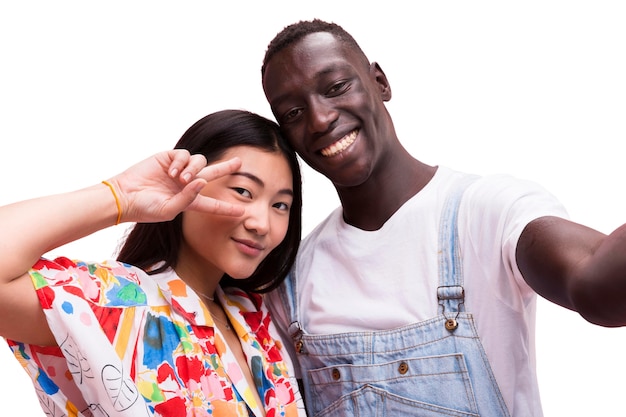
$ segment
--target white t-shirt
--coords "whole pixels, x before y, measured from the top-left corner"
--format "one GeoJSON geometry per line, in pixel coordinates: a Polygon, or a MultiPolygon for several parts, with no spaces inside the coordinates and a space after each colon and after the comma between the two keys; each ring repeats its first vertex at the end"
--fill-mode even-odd
{"type": "MultiPolygon", "coordinates": [[[[302,243],[295,266],[298,283],[301,323],[309,334],[328,334],[353,331],[389,329],[429,319],[437,315],[438,258],[437,254],[440,217],[447,193],[457,178],[465,174],[440,166],[433,179],[417,194],[403,205],[378,231],[364,231],[343,222],[341,207],[334,210],[302,243]]],[[[459,209],[458,226],[463,265],[466,311],[473,313],[481,340],[509,410],[513,416],[542,416],[535,367],[535,327],[536,295],[525,282],[516,264],[516,244],[523,229],[531,220],[544,216],[568,217],[566,211],[554,197],[537,184],[501,175],[480,178],[466,190],[459,209]]],[[[267,303],[277,310],[275,314],[278,326],[284,329],[290,324],[279,300],[275,299],[267,303]]]]}

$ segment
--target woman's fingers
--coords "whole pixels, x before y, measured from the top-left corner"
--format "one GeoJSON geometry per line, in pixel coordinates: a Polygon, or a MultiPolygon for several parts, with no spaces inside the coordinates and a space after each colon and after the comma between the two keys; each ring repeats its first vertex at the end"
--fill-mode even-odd
{"type": "Polygon", "coordinates": [[[219,200],[199,194],[196,198],[193,203],[188,206],[188,210],[200,211],[220,215],[238,217],[243,215],[245,211],[244,207],[240,205],[237,205],[219,200]]]}
{"type": "Polygon", "coordinates": [[[172,178],[179,178],[184,183],[188,183],[193,179],[194,179],[198,172],[207,165],[206,158],[201,154],[190,155],[189,151],[182,149],[175,149],[166,152],[167,158],[169,158],[168,175],[172,178]]]}
{"type": "Polygon", "coordinates": [[[177,149],[160,153],[130,168],[112,180],[120,191],[120,197],[125,221],[136,221],[147,222],[169,220],[182,211],[187,210],[198,210],[221,215],[236,216],[242,215],[244,211],[243,207],[220,201],[215,200],[199,194],[207,182],[230,174],[238,170],[241,165],[241,160],[236,158],[208,165],[205,157],[201,154],[190,155],[187,150],[177,149]]]}
{"type": "Polygon", "coordinates": [[[206,166],[198,172],[197,176],[207,181],[210,181],[237,171],[241,166],[241,159],[237,157],[221,162],[216,163],[206,166]]]}
{"type": "Polygon", "coordinates": [[[190,155],[187,150],[178,149],[168,152],[171,159],[168,172],[172,178],[178,177],[185,184],[189,183],[196,178],[202,178],[208,181],[227,175],[236,171],[241,165],[241,160],[237,157],[224,161],[207,165],[207,161],[203,154],[198,154],[190,155]]]}
{"type": "Polygon", "coordinates": [[[206,212],[219,215],[233,216],[237,217],[243,215],[245,210],[243,206],[232,204],[206,196],[199,194],[206,184],[206,179],[198,178],[186,185],[182,191],[172,198],[172,204],[183,208],[183,210],[190,210],[206,212]]]}
{"type": "Polygon", "coordinates": [[[184,154],[175,156],[173,162],[173,169],[180,169],[180,180],[187,185],[173,198],[172,204],[187,210],[201,211],[220,215],[233,216],[242,216],[244,212],[244,207],[222,201],[199,194],[207,182],[230,174],[237,171],[241,165],[241,160],[237,157],[224,161],[208,165],[203,155],[196,155],[186,156],[184,154]]]}

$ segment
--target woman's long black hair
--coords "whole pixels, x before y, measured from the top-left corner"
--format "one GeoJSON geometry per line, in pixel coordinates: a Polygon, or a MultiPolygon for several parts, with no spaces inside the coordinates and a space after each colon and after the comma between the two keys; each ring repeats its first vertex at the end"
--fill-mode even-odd
{"type": "MultiPolygon", "coordinates": [[[[260,264],[252,275],[245,279],[234,279],[225,274],[220,283],[223,287],[232,286],[255,292],[267,292],[277,287],[285,278],[294,262],[301,238],[302,183],[299,163],[295,153],[282,136],[276,123],[257,114],[242,110],[223,110],[208,115],[199,120],[184,133],[176,145],[174,149],[186,149],[192,154],[203,154],[209,163],[219,160],[226,151],[235,146],[250,146],[271,152],[279,151],[288,161],[292,174],[294,196],[290,211],[288,228],[284,239],[260,264]]],[[[118,261],[136,266],[153,274],[176,267],[183,239],[182,230],[182,216],[185,214],[181,213],[171,221],[155,223],[137,223],[129,233],[117,257],[118,261]]]]}

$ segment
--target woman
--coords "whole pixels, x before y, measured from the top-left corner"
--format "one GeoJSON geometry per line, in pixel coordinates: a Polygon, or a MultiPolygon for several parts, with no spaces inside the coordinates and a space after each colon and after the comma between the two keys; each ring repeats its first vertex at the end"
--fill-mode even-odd
{"type": "Polygon", "coordinates": [[[238,110],[228,110],[210,114],[190,127],[173,150],[157,154],[98,185],[65,194],[25,201],[0,207],[0,332],[32,379],[46,415],[93,416],[293,416],[304,413],[290,363],[259,294],[274,288],[283,280],[295,258],[301,234],[301,178],[297,158],[280,135],[276,124],[258,115],[238,110]],[[61,258],[48,260],[41,257],[48,251],[119,222],[136,222],[115,261],[93,264],[61,258]]]}

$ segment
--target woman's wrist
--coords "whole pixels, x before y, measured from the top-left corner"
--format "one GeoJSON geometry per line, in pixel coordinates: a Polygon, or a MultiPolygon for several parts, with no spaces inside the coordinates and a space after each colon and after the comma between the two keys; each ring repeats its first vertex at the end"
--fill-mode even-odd
{"type": "Polygon", "coordinates": [[[117,210],[117,215],[115,223],[115,225],[117,225],[121,222],[122,214],[122,209],[120,200],[118,194],[115,189],[114,185],[110,182],[105,180],[101,182],[103,183],[102,184],[106,185],[110,190],[115,202],[117,210]]]}

